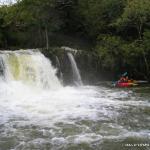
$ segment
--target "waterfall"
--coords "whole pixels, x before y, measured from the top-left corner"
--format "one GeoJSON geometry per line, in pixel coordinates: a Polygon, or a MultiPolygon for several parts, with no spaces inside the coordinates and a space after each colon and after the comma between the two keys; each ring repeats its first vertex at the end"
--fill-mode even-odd
{"type": "Polygon", "coordinates": [[[61,70],[61,67],[60,62],[58,57],[56,55],[56,64],[58,71],[57,72],[59,77],[61,81],[62,84],[63,82],[63,74],[61,70]]]}
{"type": "Polygon", "coordinates": [[[73,73],[74,83],[77,85],[82,85],[83,84],[82,81],[79,70],[77,66],[76,62],[73,55],[71,55],[73,54],[69,52],[67,53],[69,60],[70,60],[73,73]]]}
{"type": "Polygon", "coordinates": [[[16,81],[20,81],[24,84],[26,84],[30,86],[47,89],[55,89],[59,87],[61,87],[61,85],[56,75],[56,69],[54,69],[49,60],[42,54],[38,51],[28,50],[22,50],[18,51],[1,51],[0,54],[0,72],[1,76],[3,76],[7,82],[16,81]]]}
{"type": "Polygon", "coordinates": [[[5,68],[3,58],[4,57],[0,56],[0,79],[4,79],[4,75],[5,77],[4,72],[5,68]]]}

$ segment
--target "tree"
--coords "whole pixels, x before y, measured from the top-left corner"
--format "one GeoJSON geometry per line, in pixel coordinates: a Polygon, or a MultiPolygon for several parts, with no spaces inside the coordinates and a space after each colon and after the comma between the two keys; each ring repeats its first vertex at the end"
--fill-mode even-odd
{"type": "Polygon", "coordinates": [[[80,0],[79,3],[79,10],[81,17],[82,15],[83,24],[86,30],[90,35],[95,36],[97,37],[100,33],[109,32],[110,24],[117,18],[120,13],[121,15],[124,5],[124,0],[80,0]]]}
{"type": "Polygon", "coordinates": [[[141,41],[142,37],[142,33],[144,28],[144,26],[149,26],[150,16],[150,1],[148,0],[128,0],[125,8],[123,13],[119,19],[118,19],[117,23],[121,28],[123,27],[136,28],[138,35],[138,37],[141,41]]]}
{"type": "Polygon", "coordinates": [[[146,74],[150,81],[150,30],[146,30],[143,35],[142,50],[143,48],[143,56],[146,68],[146,74]]]}
{"type": "MultiPolygon", "coordinates": [[[[46,43],[46,47],[48,50],[49,46],[49,32],[53,32],[54,31],[59,30],[61,23],[61,19],[59,17],[57,10],[55,9],[56,5],[56,2],[53,0],[32,0],[34,1],[28,0],[22,0],[20,3],[20,7],[21,7],[25,15],[26,14],[30,14],[31,18],[31,22],[40,30],[44,30],[46,43]]],[[[27,19],[26,16],[25,19],[27,19]]]]}
{"type": "Polygon", "coordinates": [[[106,35],[102,35],[98,37],[99,42],[97,44],[96,50],[102,65],[103,70],[104,69],[111,70],[113,72],[118,72],[118,70],[121,70],[123,66],[124,60],[124,50],[122,45],[125,43],[121,38],[117,36],[106,35]]]}
{"type": "Polygon", "coordinates": [[[62,23],[61,19],[59,18],[59,14],[57,9],[56,8],[56,1],[54,0],[20,0],[22,1],[18,1],[15,5],[7,6],[7,12],[5,16],[3,18],[6,26],[10,27],[10,29],[9,33],[12,33],[8,36],[12,38],[8,41],[13,41],[13,39],[16,39],[16,42],[14,42],[15,44],[18,40],[19,43],[25,43],[22,40],[26,41],[26,43],[33,41],[32,46],[34,42],[35,44],[36,38],[38,44],[45,40],[45,44],[47,49],[49,48],[49,35],[53,32],[59,30],[62,23]],[[34,41],[32,39],[31,41],[27,40],[35,34],[34,41]]]}

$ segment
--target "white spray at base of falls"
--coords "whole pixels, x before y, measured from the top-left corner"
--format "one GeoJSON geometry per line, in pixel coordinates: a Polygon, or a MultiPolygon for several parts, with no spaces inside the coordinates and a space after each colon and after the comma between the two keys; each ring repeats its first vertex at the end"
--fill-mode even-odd
{"type": "Polygon", "coordinates": [[[42,54],[38,51],[28,50],[21,50],[19,51],[1,51],[0,54],[0,61],[1,75],[1,79],[2,77],[6,80],[4,81],[8,82],[8,83],[12,81],[18,82],[22,82],[22,83],[31,87],[35,87],[45,89],[56,89],[60,87],[61,87],[61,85],[56,75],[56,71],[51,64],[51,62],[42,54]]]}
{"type": "Polygon", "coordinates": [[[88,149],[93,150],[101,148],[105,149],[109,149],[112,144],[112,149],[118,150],[122,149],[122,146],[131,140],[137,143],[149,142],[149,116],[147,111],[150,107],[150,102],[149,87],[145,90],[149,92],[140,94],[138,88],[137,90],[138,94],[131,89],[127,90],[117,89],[102,87],[85,86],[73,87],[65,87],[54,90],[52,88],[61,86],[55,74],[55,69],[52,67],[50,62],[39,52],[25,51],[18,51],[14,52],[0,52],[0,66],[3,78],[0,82],[0,149],[3,150],[9,149],[18,150],[23,149],[25,150],[38,149],[42,150],[47,149],[62,149],[69,150],[73,148],[78,149],[88,149]],[[116,140],[120,147],[118,148],[115,146],[116,140]],[[41,88],[37,90],[32,88],[37,86],[41,88]],[[50,88],[50,90],[45,90],[45,88],[50,88]],[[145,98],[141,96],[145,94],[145,98]],[[44,85],[46,81],[48,84],[44,85]]]}
{"type": "Polygon", "coordinates": [[[82,81],[80,73],[74,58],[72,54],[73,53],[68,52],[67,54],[69,59],[70,60],[73,73],[73,75],[74,81],[76,85],[82,85],[83,84],[82,81]]]}

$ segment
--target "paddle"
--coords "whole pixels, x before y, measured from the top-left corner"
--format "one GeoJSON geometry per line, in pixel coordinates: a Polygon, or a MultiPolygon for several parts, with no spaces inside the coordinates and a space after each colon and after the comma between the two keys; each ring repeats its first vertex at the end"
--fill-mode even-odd
{"type": "MultiPolygon", "coordinates": [[[[126,76],[127,76],[128,73],[126,72],[122,74],[122,76],[121,74],[119,78],[126,76]]],[[[112,85],[115,87],[119,80],[115,81],[114,82],[113,80],[112,85]]]]}

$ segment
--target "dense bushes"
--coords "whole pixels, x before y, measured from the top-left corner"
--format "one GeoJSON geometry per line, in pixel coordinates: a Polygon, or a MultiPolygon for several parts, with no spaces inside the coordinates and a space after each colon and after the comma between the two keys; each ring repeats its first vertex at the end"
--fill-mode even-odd
{"type": "Polygon", "coordinates": [[[11,6],[0,6],[0,45],[1,49],[16,48],[25,48],[44,47],[48,48],[50,46],[72,45],[76,47],[80,47],[80,42],[73,44],[72,36],[76,39],[85,39],[81,42],[87,43],[88,46],[92,47],[90,51],[97,55],[99,68],[112,72],[116,74],[120,72],[127,71],[138,78],[150,79],[150,0],[78,0],[22,0],[11,6]],[[68,42],[63,42],[65,38],[68,42]]]}

